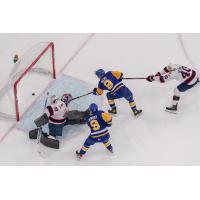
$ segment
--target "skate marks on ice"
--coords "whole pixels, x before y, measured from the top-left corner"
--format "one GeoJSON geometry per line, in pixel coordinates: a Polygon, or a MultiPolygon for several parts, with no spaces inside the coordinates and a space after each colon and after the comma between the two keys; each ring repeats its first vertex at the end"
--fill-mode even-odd
{"type": "MultiPolygon", "coordinates": [[[[19,129],[26,133],[27,133],[27,140],[29,131],[36,128],[34,121],[37,117],[43,114],[44,106],[45,105],[46,93],[49,92],[49,98],[53,95],[61,96],[64,93],[71,93],[73,97],[79,96],[88,92],[92,91],[93,88],[94,87],[85,82],[70,76],[64,75],[62,75],[53,82],[47,89],[42,96],[38,98],[33,106],[25,113],[20,121],[17,125],[17,129],[19,129]]],[[[73,101],[69,104],[69,110],[86,110],[92,102],[100,105],[102,104],[102,99],[101,97],[97,97],[93,95],[89,95],[84,97],[73,101]]],[[[85,125],[70,125],[63,128],[63,136],[59,138],[61,142],[60,147],[61,145],[61,149],[63,145],[67,139],[67,141],[85,131],[85,125]]],[[[34,141],[36,146],[38,152],[42,151],[43,155],[40,155],[44,157],[48,156],[54,152],[58,152],[58,150],[49,150],[49,148],[44,147],[40,143],[38,146],[36,141],[34,141]]],[[[48,132],[48,125],[46,125],[42,127],[44,132],[48,132]]],[[[47,105],[48,107],[49,101],[49,100],[48,100],[47,105]]]]}

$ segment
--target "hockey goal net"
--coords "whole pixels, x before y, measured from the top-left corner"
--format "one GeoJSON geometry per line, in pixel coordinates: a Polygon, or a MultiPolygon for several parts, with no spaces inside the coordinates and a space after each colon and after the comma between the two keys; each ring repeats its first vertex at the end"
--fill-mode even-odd
{"type": "MultiPolygon", "coordinates": [[[[36,91],[31,89],[36,85],[38,85],[45,80],[44,75],[48,75],[48,80],[49,82],[49,77],[55,79],[56,77],[55,63],[54,54],[54,46],[53,42],[42,42],[33,46],[24,53],[14,65],[9,75],[8,80],[4,87],[0,91],[0,118],[8,120],[15,120],[19,121],[22,113],[26,111],[26,104],[28,107],[28,102],[32,101],[31,97],[26,95],[27,91],[28,91],[30,95],[31,91],[36,91]],[[21,108],[20,101],[23,100],[23,109],[21,108]]],[[[33,92],[32,95],[36,95],[33,92]]],[[[40,88],[43,86],[39,86],[40,88]]]]}

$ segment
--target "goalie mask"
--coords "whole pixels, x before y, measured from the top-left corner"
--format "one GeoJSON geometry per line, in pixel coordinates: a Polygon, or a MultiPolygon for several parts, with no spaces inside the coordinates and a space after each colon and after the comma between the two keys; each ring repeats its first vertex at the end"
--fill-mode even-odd
{"type": "Polygon", "coordinates": [[[67,105],[72,99],[72,95],[70,93],[66,93],[62,95],[61,100],[67,105]]]}
{"type": "Polygon", "coordinates": [[[51,103],[51,104],[55,104],[60,98],[58,96],[54,95],[52,95],[50,99],[51,103]]]}

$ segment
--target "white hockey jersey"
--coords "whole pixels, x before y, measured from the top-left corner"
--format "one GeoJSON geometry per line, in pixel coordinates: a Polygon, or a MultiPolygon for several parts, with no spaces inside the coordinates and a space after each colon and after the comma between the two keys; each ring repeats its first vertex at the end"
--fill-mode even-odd
{"type": "Polygon", "coordinates": [[[183,83],[190,85],[194,84],[197,80],[199,78],[195,70],[191,69],[187,67],[175,64],[171,64],[163,69],[160,73],[156,73],[158,74],[153,78],[157,81],[158,81],[162,83],[166,82],[170,80],[176,80],[183,83]]]}
{"type": "Polygon", "coordinates": [[[64,124],[66,121],[68,114],[68,110],[69,112],[68,108],[64,102],[59,99],[58,98],[55,102],[51,102],[51,105],[47,106],[46,111],[45,109],[45,113],[48,115],[49,119],[49,122],[53,124],[64,124]]]}

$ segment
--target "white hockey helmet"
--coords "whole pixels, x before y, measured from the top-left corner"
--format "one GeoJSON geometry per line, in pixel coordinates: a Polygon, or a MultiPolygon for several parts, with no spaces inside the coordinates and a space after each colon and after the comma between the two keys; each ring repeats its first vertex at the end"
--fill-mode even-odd
{"type": "Polygon", "coordinates": [[[179,67],[175,64],[171,63],[169,63],[167,67],[168,70],[170,71],[174,71],[179,67]]]}

